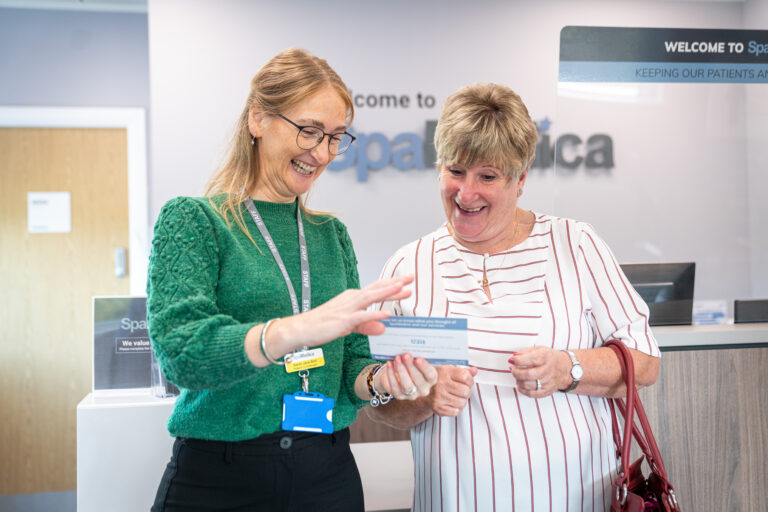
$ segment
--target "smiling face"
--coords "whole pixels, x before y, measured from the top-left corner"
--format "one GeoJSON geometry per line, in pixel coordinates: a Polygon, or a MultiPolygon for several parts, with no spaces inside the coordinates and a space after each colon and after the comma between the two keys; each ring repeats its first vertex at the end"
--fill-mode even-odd
{"type": "Polygon", "coordinates": [[[523,172],[516,181],[511,181],[501,169],[488,164],[480,164],[469,167],[457,164],[440,168],[440,190],[447,221],[456,240],[469,249],[481,253],[494,253],[511,247],[517,232],[515,225],[515,215],[519,193],[525,181],[528,172],[523,172]]]}
{"type": "MultiPolygon", "coordinates": [[[[275,202],[293,202],[296,197],[305,193],[335,156],[329,152],[327,136],[316,148],[308,150],[300,149],[296,143],[298,129],[287,121],[277,116],[269,116],[252,107],[249,117],[249,128],[252,135],[258,139],[259,149],[260,177],[251,193],[252,198],[275,202]]],[[[339,94],[330,86],[320,90],[281,114],[300,126],[314,126],[329,134],[346,131],[347,107],[339,94]]]]}

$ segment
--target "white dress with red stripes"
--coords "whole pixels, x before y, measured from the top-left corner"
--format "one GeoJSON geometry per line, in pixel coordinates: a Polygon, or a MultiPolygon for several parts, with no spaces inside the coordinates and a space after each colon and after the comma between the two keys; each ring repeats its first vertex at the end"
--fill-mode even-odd
{"type": "Polygon", "coordinates": [[[398,315],[468,317],[469,363],[479,369],[469,402],[458,417],[432,416],[411,430],[415,472],[414,511],[608,511],[610,483],[617,472],[611,429],[611,419],[605,398],[559,393],[537,400],[518,393],[507,362],[513,351],[538,344],[558,349],[581,349],[601,346],[606,339],[620,339],[630,347],[659,358],[660,352],[648,325],[648,308],[626,279],[610,250],[589,224],[538,214],[530,236],[512,249],[491,255],[478,254],[459,245],[444,227],[398,250],[385,266],[382,277],[415,273],[414,293],[408,298],[387,306],[398,315]],[[493,301],[489,301],[481,286],[484,264],[493,301]]]}

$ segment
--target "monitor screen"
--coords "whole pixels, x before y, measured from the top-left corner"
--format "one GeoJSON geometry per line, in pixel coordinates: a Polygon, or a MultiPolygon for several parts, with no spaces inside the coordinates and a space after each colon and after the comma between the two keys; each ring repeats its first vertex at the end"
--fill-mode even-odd
{"type": "Polygon", "coordinates": [[[637,263],[620,265],[627,277],[638,293],[649,306],[650,314],[649,325],[690,325],[692,320],[695,268],[695,262],[683,262],[681,263],[637,263]]]}

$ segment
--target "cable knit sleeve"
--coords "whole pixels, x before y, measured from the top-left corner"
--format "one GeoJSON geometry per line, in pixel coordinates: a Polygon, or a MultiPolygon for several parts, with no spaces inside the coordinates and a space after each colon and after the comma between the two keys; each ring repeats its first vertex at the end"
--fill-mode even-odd
{"type": "Polygon", "coordinates": [[[155,227],[149,265],[148,288],[148,328],[153,347],[168,380],[186,389],[220,389],[228,387],[256,373],[258,369],[251,364],[245,352],[244,341],[246,333],[255,323],[244,324],[218,311],[216,294],[219,272],[219,249],[215,230],[202,205],[190,198],[177,198],[168,202],[162,209],[155,227]]]}
{"type": "MultiPolygon", "coordinates": [[[[350,399],[360,407],[367,405],[367,401],[357,398],[355,392],[355,383],[356,379],[365,366],[379,362],[370,358],[370,349],[367,336],[354,333],[345,338],[342,384],[345,388],[350,399]]],[[[347,288],[360,289],[357,261],[352,242],[345,226],[339,220],[334,220],[338,238],[342,247],[347,279],[347,288]]]]}

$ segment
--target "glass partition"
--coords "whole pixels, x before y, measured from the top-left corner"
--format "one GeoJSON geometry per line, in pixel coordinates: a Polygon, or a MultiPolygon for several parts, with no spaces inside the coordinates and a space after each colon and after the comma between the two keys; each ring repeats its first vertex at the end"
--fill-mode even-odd
{"type": "Polygon", "coordinates": [[[726,308],[726,317],[733,318],[733,300],[768,296],[768,211],[763,195],[768,189],[768,153],[768,31],[565,26],[561,31],[556,118],[538,127],[543,144],[540,167],[550,162],[553,169],[554,210],[558,215],[590,222],[611,248],[620,263],[696,262],[695,302],[703,307],[726,308]]]}

